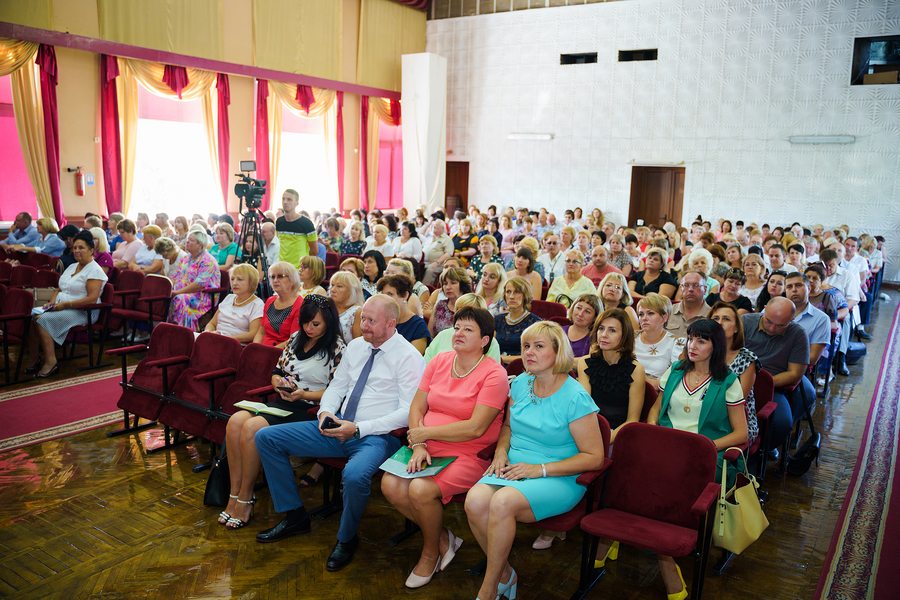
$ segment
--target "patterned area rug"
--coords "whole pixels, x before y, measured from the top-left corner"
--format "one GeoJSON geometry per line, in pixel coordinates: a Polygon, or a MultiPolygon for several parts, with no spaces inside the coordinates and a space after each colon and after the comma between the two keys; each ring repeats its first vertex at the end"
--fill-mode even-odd
{"type": "MultiPolygon", "coordinates": [[[[123,412],[115,407],[120,395],[121,369],[107,371],[50,382],[0,394],[0,452],[49,440],[109,425],[121,419],[123,412]]],[[[128,368],[130,374],[137,366],[128,368]]]]}
{"type": "Polygon", "coordinates": [[[900,426],[900,327],[900,306],[891,326],[858,460],[819,581],[815,596],[816,600],[831,599],[854,600],[899,598],[900,572],[897,568],[897,554],[900,550],[900,480],[896,479],[898,460],[898,430],[900,426]]]}

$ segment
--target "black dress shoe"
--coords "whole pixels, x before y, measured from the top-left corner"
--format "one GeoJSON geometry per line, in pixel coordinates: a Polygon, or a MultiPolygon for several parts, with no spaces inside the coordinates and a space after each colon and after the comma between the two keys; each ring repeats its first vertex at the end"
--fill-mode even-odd
{"type": "Polygon", "coordinates": [[[873,336],[867,332],[861,326],[857,328],[856,332],[859,337],[865,340],[869,340],[873,339],[873,336]]]}
{"type": "Polygon", "coordinates": [[[326,562],[326,569],[329,571],[337,571],[342,569],[350,563],[359,545],[359,539],[357,534],[351,541],[344,543],[338,541],[326,562]]]}
{"type": "Polygon", "coordinates": [[[310,519],[308,517],[297,522],[289,523],[289,519],[286,518],[272,528],[262,531],[256,535],[256,541],[262,543],[268,543],[278,541],[294,535],[299,535],[309,533],[311,529],[310,519]]]}
{"type": "Polygon", "coordinates": [[[849,376],[850,374],[849,370],[846,365],[845,353],[836,353],[835,358],[834,371],[838,374],[844,376],[849,376]]]}
{"type": "Polygon", "coordinates": [[[780,453],[778,449],[776,448],[777,449],[772,449],[768,451],[767,455],[769,460],[773,460],[777,461],[780,457],[780,453]]]}

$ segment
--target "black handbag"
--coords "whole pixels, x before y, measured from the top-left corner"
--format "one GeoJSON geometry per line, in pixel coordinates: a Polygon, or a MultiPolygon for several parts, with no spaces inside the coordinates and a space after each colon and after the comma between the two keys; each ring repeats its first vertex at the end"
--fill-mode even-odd
{"type": "Polygon", "coordinates": [[[208,506],[224,507],[228,504],[230,492],[230,475],[225,444],[223,442],[220,452],[214,461],[211,468],[204,495],[204,504],[208,506]]]}
{"type": "Polygon", "coordinates": [[[812,433],[810,437],[804,443],[794,454],[790,456],[786,469],[789,474],[796,476],[802,476],[809,470],[813,461],[818,465],[818,458],[821,442],[821,434],[817,433],[812,433]]]}

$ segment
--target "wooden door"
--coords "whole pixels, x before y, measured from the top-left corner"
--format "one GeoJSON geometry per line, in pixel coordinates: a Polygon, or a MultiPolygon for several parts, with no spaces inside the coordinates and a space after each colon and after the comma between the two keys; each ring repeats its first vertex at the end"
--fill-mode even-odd
{"type": "MultiPolygon", "coordinates": [[[[446,206],[448,211],[456,209],[468,213],[468,191],[469,169],[469,162],[448,161],[446,164],[446,173],[445,196],[448,198],[454,196],[459,197],[459,205],[454,207],[446,206]]],[[[448,213],[448,218],[452,216],[452,213],[448,213]]]]}
{"type": "Polygon", "coordinates": [[[685,167],[648,167],[633,166],[628,225],[635,226],[638,219],[643,219],[645,225],[654,224],[661,228],[668,220],[677,226],[681,226],[685,177],[685,167]]]}

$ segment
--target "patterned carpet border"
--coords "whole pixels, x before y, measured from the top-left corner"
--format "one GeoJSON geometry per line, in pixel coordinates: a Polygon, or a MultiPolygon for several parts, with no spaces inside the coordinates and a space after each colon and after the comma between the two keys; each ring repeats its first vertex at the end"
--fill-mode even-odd
{"type": "Polygon", "coordinates": [[[120,410],[109,413],[47,429],[11,438],[0,440],[0,452],[20,447],[41,443],[54,439],[106,426],[121,421],[124,415],[120,410]]]}
{"type": "MultiPolygon", "coordinates": [[[[94,373],[88,375],[78,376],[60,379],[46,383],[0,393],[0,402],[7,401],[13,399],[26,397],[77,385],[98,381],[114,377],[121,378],[121,369],[112,369],[94,373]]],[[[129,374],[133,373],[138,365],[129,366],[127,370],[129,374]]]]}
{"type": "Polygon", "coordinates": [[[892,323],[866,427],[866,432],[855,471],[829,554],[823,569],[823,578],[818,587],[820,591],[816,598],[851,600],[873,599],[885,526],[896,469],[895,461],[900,423],[898,404],[900,397],[900,309],[899,306],[892,323]]]}

